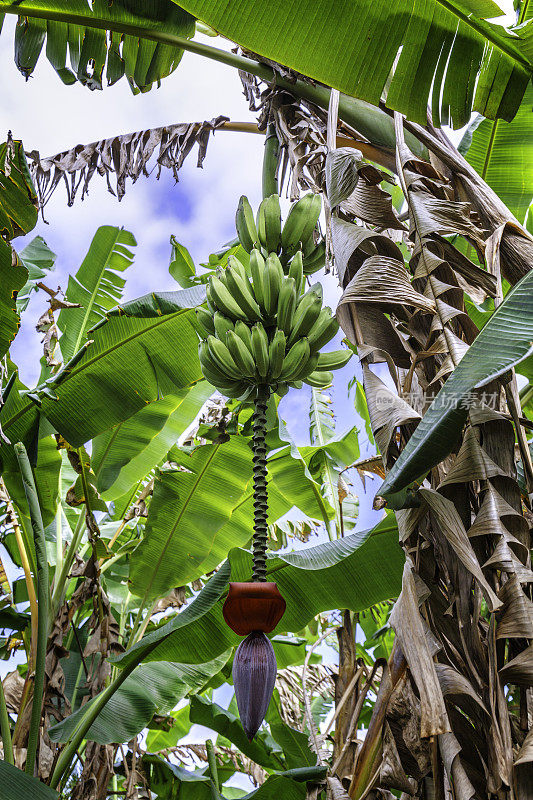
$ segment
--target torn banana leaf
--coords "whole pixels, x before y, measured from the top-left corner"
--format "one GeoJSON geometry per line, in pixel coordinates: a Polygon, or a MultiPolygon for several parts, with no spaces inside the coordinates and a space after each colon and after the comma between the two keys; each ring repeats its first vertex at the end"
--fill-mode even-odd
{"type": "Polygon", "coordinates": [[[485,326],[439,392],[379,490],[381,496],[386,497],[406,487],[413,481],[423,476],[447,456],[455,445],[468,413],[469,394],[476,388],[482,387],[528,357],[533,351],[533,272],[526,275],[510,292],[485,326]]]}

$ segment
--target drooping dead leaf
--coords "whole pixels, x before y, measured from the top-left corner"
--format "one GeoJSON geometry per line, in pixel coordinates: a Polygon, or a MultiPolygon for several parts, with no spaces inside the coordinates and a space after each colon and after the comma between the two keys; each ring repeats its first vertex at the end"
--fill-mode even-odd
{"type": "Polygon", "coordinates": [[[157,168],[157,178],[163,168],[171,169],[175,181],[186,158],[197,143],[198,147],[197,167],[201,167],[205,158],[209,139],[216,129],[228,121],[227,117],[220,116],[201,123],[182,123],[120,135],[83,145],[79,145],[50,157],[42,158],[37,150],[27,154],[33,179],[38,193],[40,206],[42,210],[60,183],[65,185],[68,205],[72,206],[81,185],[81,200],[88,193],[90,182],[96,173],[106,177],[108,190],[120,200],[125,195],[127,179],[135,183],[141,175],[148,176],[153,169],[157,168]],[[112,183],[112,176],[114,176],[114,189],[112,183]]]}

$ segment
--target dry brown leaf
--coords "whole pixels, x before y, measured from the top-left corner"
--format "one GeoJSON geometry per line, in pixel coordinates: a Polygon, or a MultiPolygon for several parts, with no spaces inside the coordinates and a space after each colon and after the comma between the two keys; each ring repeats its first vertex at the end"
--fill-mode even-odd
{"type": "Polygon", "coordinates": [[[409,666],[410,671],[419,693],[421,705],[421,738],[447,733],[451,730],[442,693],[432,657],[429,650],[424,626],[420,614],[411,560],[407,559],[404,568],[401,593],[390,616],[390,624],[394,629],[409,666]]]}
{"type": "Polygon", "coordinates": [[[80,186],[82,200],[88,191],[90,182],[96,173],[106,177],[108,190],[120,200],[125,195],[127,178],[135,182],[141,175],[148,176],[157,164],[157,178],[163,168],[171,169],[176,182],[182,165],[194,145],[198,145],[197,167],[201,167],[206,154],[209,136],[229,118],[222,116],[200,123],[182,123],[119,135],[85,145],[81,145],[46,158],[41,158],[37,150],[27,154],[33,179],[37,190],[40,208],[44,207],[59,184],[63,182],[66,188],[68,205],[72,206],[80,186]],[[112,187],[111,178],[115,175],[115,188],[112,187]],[[155,166],[148,165],[155,156],[155,166]]]}

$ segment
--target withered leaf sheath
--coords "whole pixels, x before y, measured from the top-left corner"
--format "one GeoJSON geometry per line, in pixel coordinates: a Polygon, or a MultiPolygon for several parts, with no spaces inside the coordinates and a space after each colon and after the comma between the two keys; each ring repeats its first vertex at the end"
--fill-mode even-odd
{"type": "Polygon", "coordinates": [[[277,672],[277,664],[273,647],[266,635],[260,631],[252,631],[240,644],[235,655],[232,671],[237,704],[241,721],[245,732],[250,742],[254,738],[266,714],[273,691],[277,672]]]}

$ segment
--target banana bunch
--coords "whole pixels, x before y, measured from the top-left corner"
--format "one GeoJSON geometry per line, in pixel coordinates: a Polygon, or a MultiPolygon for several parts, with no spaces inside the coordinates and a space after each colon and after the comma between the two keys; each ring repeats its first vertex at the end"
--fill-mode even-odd
{"type": "Polygon", "coordinates": [[[310,275],[322,268],[325,262],[325,241],[315,244],[314,234],[321,210],[321,199],[319,194],[308,193],[292,205],[286,220],[282,227],[279,195],[272,195],[264,199],[260,205],[256,219],[247,198],[243,195],[240,199],[236,215],[236,228],[240,242],[247,252],[251,253],[254,248],[259,248],[264,256],[274,253],[279,256],[284,272],[288,273],[290,260],[301,250],[303,258],[303,275],[310,275]]]}
{"type": "MultiPolygon", "coordinates": [[[[229,256],[227,268],[218,270],[207,285],[207,309],[197,308],[195,327],[200,338],[199,357],[204,377],[228,397],[248,400],[254,397],[258,385],[267,384],[281,397],[292,387],[301,388],[303,382],[319,389],[331,384],[333,377],[331,370],[342,368],[352,355],[350,351],[342,350],[321,354],[319,350],[334,337],[339,327],[329,307],[322,307],[322,287],[317,283],[303,294],[304,282],[303,253],[299,248],[284,269],[281,259],[274,250],[265,257],[259,248],[252,247],[248,265],[233,256],[229,256]]],[[[271,227],[261,235],[268,236],[269,245],[279,248],[283,232],[279,223],[277,233],[271,227]]],[[[258,229],[263,230],[261,221],[258,229]]]]}

